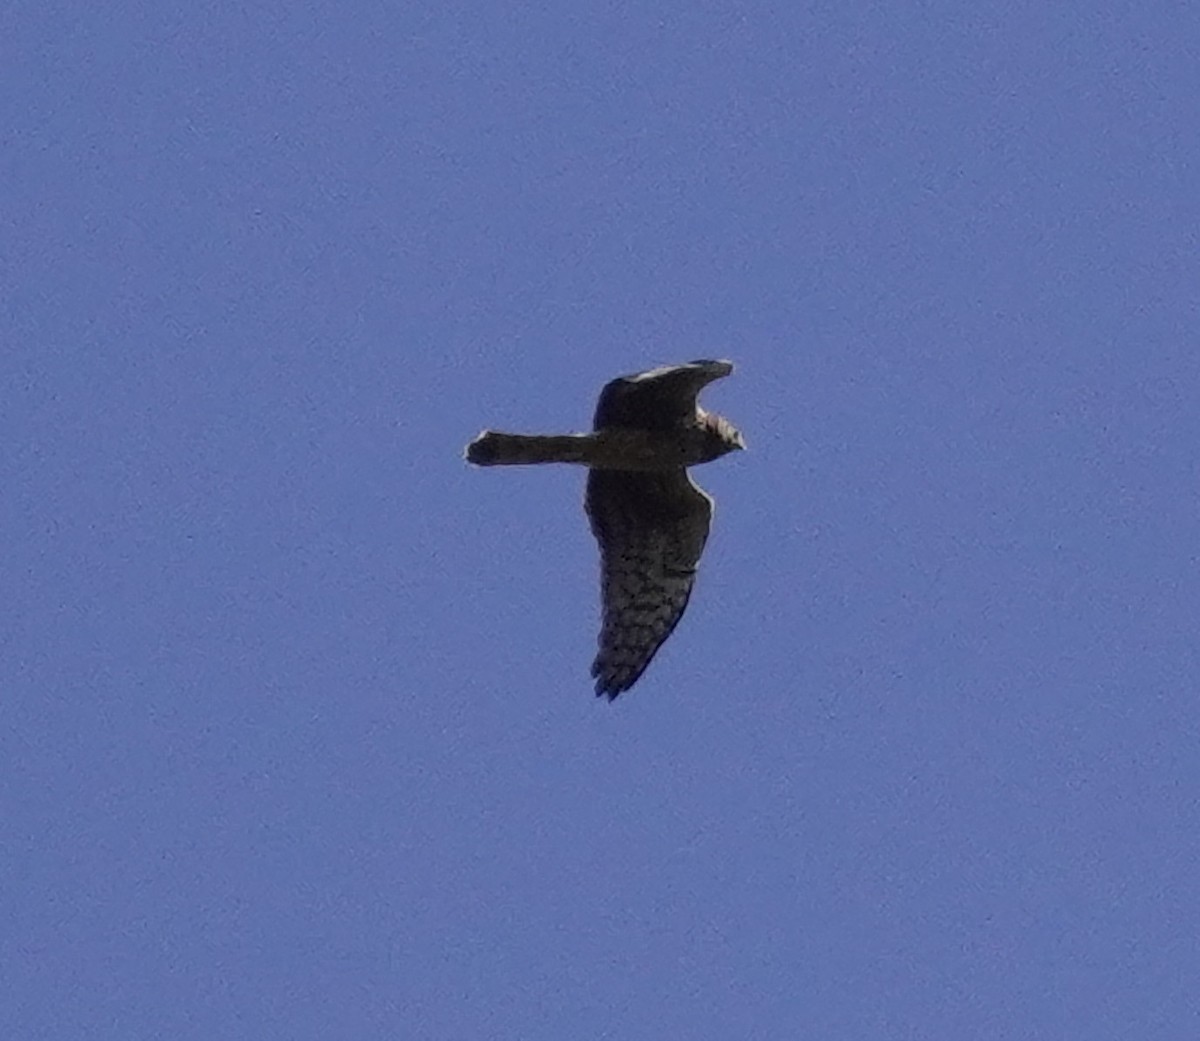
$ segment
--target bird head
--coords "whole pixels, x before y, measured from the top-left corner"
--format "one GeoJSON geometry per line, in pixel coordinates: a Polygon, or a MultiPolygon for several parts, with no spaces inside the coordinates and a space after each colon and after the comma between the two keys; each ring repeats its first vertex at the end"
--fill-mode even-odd
{"type": "Polygon", "coordinates": [[[742,434],[727,420],[723,417],[713,413],[705,413],[703,417],[703,424],[707,433],[711,452],[710,459],[715,459],[730,452],[745,449],[746,445],[742,434]]]}

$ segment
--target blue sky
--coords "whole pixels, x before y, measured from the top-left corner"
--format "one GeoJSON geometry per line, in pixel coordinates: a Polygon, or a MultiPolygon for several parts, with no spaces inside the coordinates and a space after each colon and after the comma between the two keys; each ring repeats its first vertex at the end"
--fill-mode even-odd
{"type": "Polygon", "coordinates": [[[637,1038],[1192,1039],[1200,1035],[1200,846],[1197,618],[1200,17],[1184,5],[1097,4],[195,5],[14,3],[3,14],[0,372],[3,390],[0,819],[0,1036],[17,1039],[637,1038]],[[552,432],[586,427],[600,386],[615,374],[697,357],[731,357],[739,370],[704,399],[743,429],[751,449],[698,472],[718,508],[690,613],[637,687],[612,705],[593,699],[587,674],[597,630],[597,556],[581,510],[582,473],[568,469],[472,471],[459,453],[480,427],[552,432]]]}

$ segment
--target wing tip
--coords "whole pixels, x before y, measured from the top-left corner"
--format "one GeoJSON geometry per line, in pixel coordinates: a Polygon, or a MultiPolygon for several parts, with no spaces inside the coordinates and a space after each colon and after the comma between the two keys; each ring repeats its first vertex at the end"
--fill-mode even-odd
{"type": "Polygon", "coordinates": [[[617,699],[621,694],[627,692],[633,684],[633,680],[626,683],[603,679],[598,679],[595,686],[595,697],[600,698],[606,698],[610,704],[617,699]]]}
{"type": "Polygon", "coordinates": [[[653,654],[645,660],[634,665],[619,665],[604,662],[599,656],[591,667],[591,675],[596,678],[595,693],[596,698],[607,698],[610,703],[634,686],[645,671],[653,654]]]}
{"type": "Polygon", "coordinates": [[[734,371],[735,367],[733,362],[727,359],[699,359],[687,363],[692,366],[704,368],[710,372],[717,378],[730,375],[734,371]]]}
{"type": "Polygon", "coordinates": [[[700,359],[682,363],[662,365],[657,367],[619,377],[611,382],[627,382],[638,383],[654,380],[672,373],[690,369],[700,370],[710,381],[730,375],[735,369],[734,363],[725,359],[700,359]]]}

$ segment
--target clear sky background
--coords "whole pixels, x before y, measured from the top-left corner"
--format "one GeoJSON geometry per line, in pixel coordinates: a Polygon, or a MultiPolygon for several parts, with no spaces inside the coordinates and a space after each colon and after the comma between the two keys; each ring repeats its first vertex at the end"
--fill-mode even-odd
{"type": "Polygon", "coordinates": [[[0,596],[0,1036],[6,1039],[819,1039],[1191,1041],[1200,1036],[1200,731],[1197,704],[1200,225],[1200,14],[1187,4],[1063,3],[60,4],[14,0],[0,13],[0,393],[0,596]],[[690,612],[639,685],[613,705],[593,699],[588,676],[598,617],[597,556],[581,510],[582,473],[565,468],[473,471],[460,449],[480,428],[585,429],[601,384],[616,374],[697,357],[730,357],[739,369],[704,398],[743,429],[751,449],[697,471],[718,510],[690,612]]]}

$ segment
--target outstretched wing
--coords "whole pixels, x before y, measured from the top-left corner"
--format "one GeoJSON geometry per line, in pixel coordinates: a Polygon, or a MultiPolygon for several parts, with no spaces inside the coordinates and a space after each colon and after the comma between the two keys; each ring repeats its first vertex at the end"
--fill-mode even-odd
{"type": "Polygon", "coordinates": [[[708,535],[712,513],[712,499],[694,484],[684,469],[662,473],[590,470],[585,507],[601,552],[601,587],[603,616],[597,656],[591,670],[596,680],[596,694],[612,699],[635,683],[682,617],[692,591],[697,566],[708,535]]]}
{"type": "Polygon", "coordinates": [[[704,386],[731,373],[734,367],[730,362],[702,360],[680,365],[663,367],[611,380],[602,390],[595,413],[594,429],[621,426],[649,429],[670,429],[695,418],[697,395],[704,386]]]}

